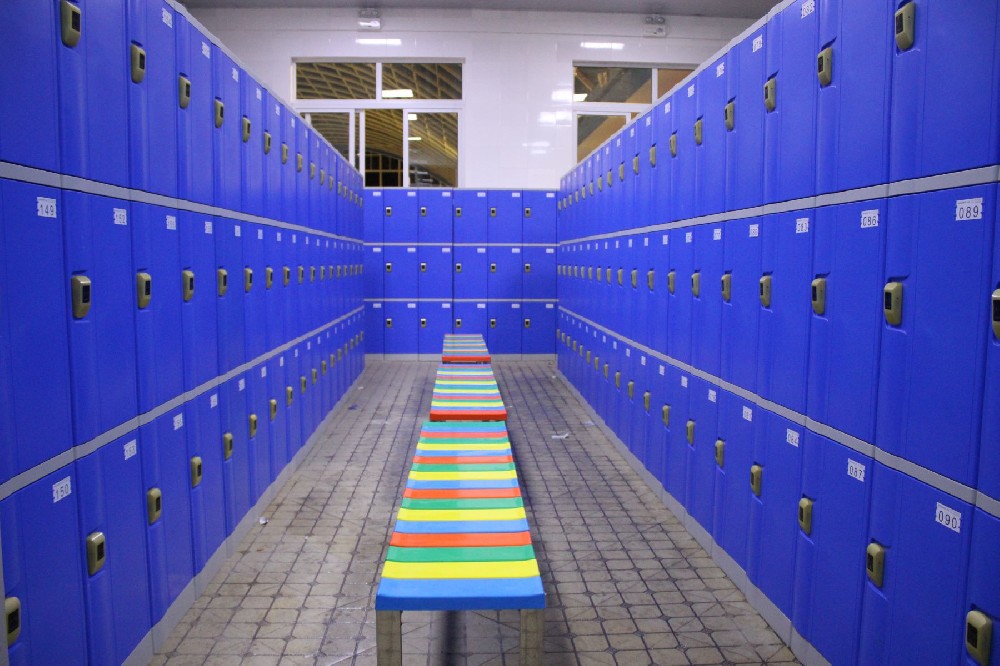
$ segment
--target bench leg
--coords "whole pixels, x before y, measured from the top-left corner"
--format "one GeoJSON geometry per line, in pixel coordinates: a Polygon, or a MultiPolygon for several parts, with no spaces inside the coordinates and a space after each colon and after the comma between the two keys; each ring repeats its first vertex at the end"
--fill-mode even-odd
{"type": "Polygon", "coordinates": [[[544,649],[543,645],[544,635],[544,609],[521,609],[520,614],[520,666],[542,666],[544,659],[544,649]]]}
{"type": "Polygon", "coordinates": [[[401,666],[402,658],[401,611],[376,611],[376,639],[377,661],[378,666],[401,666]]]}

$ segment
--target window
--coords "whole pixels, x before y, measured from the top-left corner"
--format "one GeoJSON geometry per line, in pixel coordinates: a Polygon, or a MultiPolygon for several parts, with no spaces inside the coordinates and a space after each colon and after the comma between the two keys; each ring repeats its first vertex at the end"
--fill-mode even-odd
{"type": "Polygon", "coordinates": [[[376,88],[376,63],[367,63],[304,62],[296,64],[296,98],[302,100],[332,99],[336,100],[359,99],[374,99],[376,88]]]}
{"type": "Polygon", "coordinates": [[[601,114],[587,114],[579,113],[577,117],[577,162],[580,162],[617,132],[623,128],[629,119],[629,114],[617,114],[613,115],[601,114]]]}
{"type": "Polygon", "coordinates": [[[462,65],[458,63],[384,63],[382,67],[382,98],[454,100],[462,99],[462,65]]]}
{"type": "Polygon", "coordinates": [[[651,104],[653,100],[652,89],[652,69],[647,68],[594,66],[575,66],[574,71],[574,102],[593,102],[632,103],[651,104]]]}

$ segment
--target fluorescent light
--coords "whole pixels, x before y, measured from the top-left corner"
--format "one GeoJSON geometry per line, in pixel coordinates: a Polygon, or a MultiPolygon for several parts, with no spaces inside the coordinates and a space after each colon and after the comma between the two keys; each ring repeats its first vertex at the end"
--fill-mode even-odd
{"type": "Polygon", "coordinates": [[[573,96],[573,101],[576,102],[584,102],[586,99],[588,95],[587,93],[575,93],[573,96]]]}
{"type": "Polygon", "coordinates": [[[625,47],[623,43],[611,42],[581,42],[581,47],[587,49],[616,50],[621,50],[625,47]]]}
{"type": "Polygon", "coordinates": [[[416,136],[410,136],[409,138],[408,136],[408,141],[421,141],[422,139],[422,137],[416,136]]]}
{"type": "Polygon", "coordinates": [[[395,38],[359,38],[355,40],[356,44],[361,45],[384,46],[401,46],[401,39],[395,38]]]}
{"type": "Polygon", "coordinates": [[[408,113],[408,114],[407,118],[409,122],[414,122],[418,120],[418,114],[414,113],[408,113]]]}
{"type": "Polygon", "coordinates": [[[383,99],[392,99],[413,98],[413,93],[412,89],[390,89],[381,91],[383,99]]]}

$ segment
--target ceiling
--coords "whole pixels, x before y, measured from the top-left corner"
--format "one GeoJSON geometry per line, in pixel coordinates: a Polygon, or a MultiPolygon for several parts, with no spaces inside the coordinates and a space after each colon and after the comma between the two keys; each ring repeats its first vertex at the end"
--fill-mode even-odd
{"type": "Polygon", "coordinates": [[[494,10],[516,10],[677,15],[755,19],[763,17],[777,0],[425,0],[371,0],[365,3],[354,0],[184,0],[184,4],[192,8],[212,8],[235,7],[244,8],[285,7],[354,8],[362,7],[418,9],[427,8],[494,10]]]}

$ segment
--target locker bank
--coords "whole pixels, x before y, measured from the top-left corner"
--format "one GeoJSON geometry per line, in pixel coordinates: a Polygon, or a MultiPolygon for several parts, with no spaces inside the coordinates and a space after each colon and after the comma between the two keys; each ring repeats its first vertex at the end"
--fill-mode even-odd
{"type": "Polygon", "coordinates": [[[8,0],[0,8],[0,533],[0,580],[4,593],[4,659],[11,664],[309,663],[928,664],[1000,666],[1000,438],[1000,2],[991,0],[669,0],[648,8],[623,0],[453,2],[435,1],[8,0]],[[458,597],[485,584],[475,568],[484,563],[513,591],[534,558],[544,590],[542,661],[517,648],[526,635],[509,607],[481,601],[473,614],[404,615],[399,648],[387,651],[374,604],[384,565],[405,555],[413,577],[458,597]],[[511,458],[424,450],[424,420],[433,401],[467,400],[480,389],[468,376],[434,390],[445,335],[482,335],[498,387],[511,458]],[[468,516],[520,510],[526,529],[496,519],[488,545],[462,543],[468,516]],[[516,463],[511,492],[496,498],[465,466],[516,463]],[[401,546],[407,512],[432,512],[433,534],[401,546]],[[409,485],[404,474],[420,438],[417,465],[440,465],[444,476],[409,485]],[[442,574],[440,538],[456,542],[442,574]]]}

